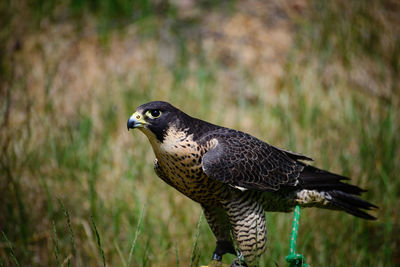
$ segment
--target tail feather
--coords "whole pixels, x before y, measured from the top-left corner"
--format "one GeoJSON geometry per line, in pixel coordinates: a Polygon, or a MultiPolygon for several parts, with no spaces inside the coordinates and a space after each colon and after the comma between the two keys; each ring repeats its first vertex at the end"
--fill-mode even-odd
{"type": "Polygon", "coordinates": [[[312,166],[306,165],[304,169],[301,174],[300,178],[302,182],[302,188],[307,189],[315,189],[328,191],[334,189],[339,189],[344,192],[351,194],[358,195],[366,191],[356,186],[349,184],[341,182],[345,180],[351,180],[347,177],[346,177],[316,168],[312,166]]]}
{"type": "Polygon", "coordinates": [[[319,191],[324,199],[328,201],[326,208],[331,208],[343,210],[355,216],[369,220],[374,220],[377,219],[363,210],[370,210],[378,207],[370,203],[357,197],[366,191],[354,185],[342,182],[343,180],[349,180],[349,178],[319,169],[311,166],[305,165],[304,169],[300,177],[302,189],[319,191]]]}
{"type": "Polygon", "coordinates": [[[369,220],[376,220],[376,217],[373,216],[362,210],[362,209],[366,210],[370,210],[374,208],[378,208],[378,207],[368,202],[343,192],[335,190],[327,193],[332,198],[328,201],[335,206],[347,212],[348,213],[361,218],[369,220]]]}

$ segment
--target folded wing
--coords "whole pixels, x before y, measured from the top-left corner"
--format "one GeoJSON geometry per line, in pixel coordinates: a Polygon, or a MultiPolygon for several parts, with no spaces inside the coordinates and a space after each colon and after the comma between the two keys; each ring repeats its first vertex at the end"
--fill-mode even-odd
{"type": "Polygon", "coordinates": [[[304,164],[299,164],[298,160],[311,160],[308,157],[288,151],[281,150],[247,134],[238,131],[230,130],[221,130],[207,135],[208,140],[213,139],[216,145],[203,155],[202,167],[204,171],[208,176],[233,186],[255,190],[277,191],[281,186],[296,186],[299,182],[300,173],[304,168],[304,164]]]}

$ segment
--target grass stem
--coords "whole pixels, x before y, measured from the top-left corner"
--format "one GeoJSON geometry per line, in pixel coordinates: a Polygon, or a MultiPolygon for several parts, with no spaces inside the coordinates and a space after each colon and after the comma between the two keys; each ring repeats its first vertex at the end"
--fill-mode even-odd
{"type": "Polygon", "coordinates": [[[100,236],[95,223],[93,216],[91,216],[91,220],[93,228],[95,232],[98,248],[102,258],[102,262],[104,267],[106,266],[106,264],[104,252],[103,248],[102,248],[100,236]]]}
{"type": "Polygon", "coordinates": [[[135,234],[135,236],[132,243],[129,254],[128,259],[127,266],[130,266],[134,250],[140,231],[140,229],[144,215],[145,211],[145,205],[142,209],[139,219],[135,234]]]}

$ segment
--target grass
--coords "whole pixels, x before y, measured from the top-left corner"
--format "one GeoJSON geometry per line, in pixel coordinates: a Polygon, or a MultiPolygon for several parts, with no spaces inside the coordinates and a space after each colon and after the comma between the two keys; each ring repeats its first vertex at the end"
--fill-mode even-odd
{"type": "MultiPolygon", "coordinates": [[[[159,180],[152,169],[153,153],[147,140],[140,132],[126,132],[126,120],[139,104],[156,99],[167,100],[193,116],[248,132],[272,144],[300,152],[315,158],[315,165],[350,176],[353,183],[369,189],[364,198],[380,206],[377,222],[366,222],[343,213],[312,209],[302,210],[296,250],[313,266],[397,266],[400,262],[398,195],[399,191],[400,130],[398,82],[400,32],[392,12],[399,7],[387,1],[362,4],[355,1],[337,1],[330,3],[308,3],[305,9],[272,2],[270,7],[246,5],[247,1],[214,6],[205,1],[190,9],[199,12],[188,16],[183,7],[171,6],[164,13],[162,7],[141,0],[133,20],[113,22],[113,16],[130,1],[116,1],[121,7],[106,8],[99,5],[89,13],[89,5],[97,1],[74,1],[57,3],[51,1],[33,13],[39,21],[37,30],[26,4],[18,3],[9,10],[25,10],[21,14],[7,11],[1,3],[1,10],[9,19],[0,36],[1,59],[0,122],[0,227],[2,234],[0,245],[0,266],[196,266],[210,262],[215,242],[207,223],[201,223],[201,208],[159,180]],[[69,4],[82,8],[70,12],[69,4]],[[23,38],[13,33],[26,32],[23,38]],[[98,30],[107,23],[107,31],[98,30]]],[[[284,257],[288,254],[292,214],[267,213],[268,249],[262,257],[260,266],[286,266],[284,257]]],[[[234,256],[226,256],[224,263],[232,262],[234,256]]]]}
{"type": "Polygon", "coordinates": [[[15,253],[13,247],[13,246],[9,240],[8,239],[5,233],[3,231],[2,233],[3,239],[8,247],[10,251],[9,253],[10,257],[15,265],[18,266],[20,266],[20,264],[16,257],[15,258],[15,253]]]}
{"type": "Polygon", "coordinates": [[[200,254],[197,250],[199,237],[200,233],[200,230],[203,218],[203,214],[202,214],[199,219],[199,221],[197,225],[195,238],[193,243],[192,254],[191,252],[190,262],[189,267],[198,266],[198,258],[200,255],[200,254]]]}
{"type": "Polygon", "coordinates": [[[140,231],[140,229],[142,222],[145,211],[145,207],[143,207],[138,223],[136,230],[134,239],[133,240],[131,248],[129,252],[128,263],[127,261],[127,266],[130,266],[134,249],[136,245],[137,239],[139,235],[140,231]]]}
{"type": "MultiPolygon", "coordinates": [[[[76,256],[77,254],[77,250],[75,242],[74,233],[71,224],[71,220],[69,212],[66,210],[61,200],[59,199],[58,198],[58,202],[61,207],[62,210],[67,220],[68,233],[69,233],[70,244],[72,245],[72,255],[76,256]]],[[[56,230],[55,228],[54,226],[54,230],[56,230]]]]}
{"type": "Polygon", "coordinates": [[[54,251],[56,263],[57,266],[61,266],[59,260],[59,251],[58,238],[56,229],[54,221],[53,222],[53,230],[54,238],[53,236],[54,246],[54,251]]]}
{"type": "Polygon", "coordinates": [[[104,255],[104,251],[102,247],[101,242],[100,236],[97,229],[96,224],[95,224],[93,216],[91,218],[91,222],[95,233],[98,247],[100,255],[101,255],[102,262],[104,267],[106,266],[105,256],[104,255]]]}

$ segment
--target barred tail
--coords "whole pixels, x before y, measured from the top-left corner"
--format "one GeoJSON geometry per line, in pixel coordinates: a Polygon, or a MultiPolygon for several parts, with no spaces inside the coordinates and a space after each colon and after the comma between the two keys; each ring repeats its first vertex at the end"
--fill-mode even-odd
{"type": "Polygon", "coordinates": [[[301,188],[297,193],[297,202],[302,206],[313,206],[330,209],[341,210],[358,217],[369,220],[375,220],[376,218],[366,212],[365,210],[371,210],[378,207],[368,202],[357,197],[366,191],[354,185],[353,185],[342,182],[344,180],[349,180],[349,178],[321,170],[311,166],[305,166],[300,178],[301,182],[300,187],[301,188]]]}

